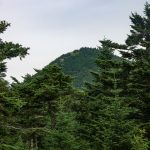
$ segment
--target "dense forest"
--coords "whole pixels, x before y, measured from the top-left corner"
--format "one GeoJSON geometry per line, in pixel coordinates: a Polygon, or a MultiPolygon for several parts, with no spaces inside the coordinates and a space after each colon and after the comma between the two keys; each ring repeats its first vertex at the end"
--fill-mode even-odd
{"type": "MultiPolygon", "coordinates": [[[[35,69],[36,74],[32,75],[27,74],[23,78],[23,82],[19,82],[16,78],[12,77],[14,83],[10,84],[5,79],[7,71],[7,65],[6,60],[18,57],[22,59],[28,54],[29,48],[10,42],[4,42],[1,38],[0,43],[0,150],[150,150],[150,4],[146,3],[144,7],[144,14],[132,13],[130,17],[131,23],[131,28],[130,33],[123,44],[116,43],[106,39],[101,40],[99,48],[81,48],[80,51],[75,51],[61,57],[40,70],[35,69]],[[114,56],[114,50],[119,50],[121,57],[114,56]],[[77,88],[82,86],[85,81],[84,88],[77,88]],[[75,81],[77,74],[80,77],[75,81]],[[74,64],[76,70],[72,69],[74,64]]],[[[5,21],[0,21],[0,33],[2,34],[11,25],[5,21]]]]}

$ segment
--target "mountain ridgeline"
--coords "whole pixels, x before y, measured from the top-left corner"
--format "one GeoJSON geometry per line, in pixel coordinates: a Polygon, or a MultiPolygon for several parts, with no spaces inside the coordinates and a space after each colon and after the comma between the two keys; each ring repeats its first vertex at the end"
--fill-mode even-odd
{"type": "Polygon", "coordinates": [[[64,54],[55,60],[51,63],[49,64],[58,64],[62,69],[64,73],[69,75],[73,77],[74,78],[73,83],[74,86],[77,87],[83,87],[85,81],[91,82],[90,81],[92,80],[92,76],[90,72],[91,71],[96,71],[97,69],[97,67],[95,63],[96,59],[99,56],[100,52],[98,49],[94,48],[89,48],[85,47],[83,48],[78,49],[80,50],[75,50],[72,52],[65,54],[64,54]]]}
{"type": "MultiPolygon", "coordinates": [[[[84,86],[85,82],[91,82],[93,77],[92,76],[91,71],[94,72],[96,72],[98,68],[96,64],[96,59],[100,56],[101,52],[100,50],[96,48],[83,47],[78,50],[75,50],[72,52],[65,54],[62,55],[49,64],[49,65],[54,64],[56,64],[61,67],[63,72],[66,74],[71,75],[69,76],[73,77],[73,86],[79,88],[85,87],[84,86]]],[[[119,59],[119,57],[115,56],[114,57],[115,59],[119,59]]]]}

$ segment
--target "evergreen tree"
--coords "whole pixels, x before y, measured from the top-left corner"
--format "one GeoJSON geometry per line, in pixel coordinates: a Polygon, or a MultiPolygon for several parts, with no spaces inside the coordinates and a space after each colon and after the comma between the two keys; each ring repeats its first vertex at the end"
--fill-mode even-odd
{"type": "Polygon", "coordinates": [[[71,150],[75,150],[80,149],[80,145],[77,142],[78,138],[76,136],[77,124],[76,119],[75,121],[76,116],[75,112],[72,112],[71,109],[72,100],[70,96],[73,91],[71,84],[71,78],[68,76],[63,74],[60,68],[55,65],[45,67],[43,70],[36,70],[38,73],[32,76],[28,75],[23,79],[25,79],[23,83],[12,83],[12,90],[14,95],[18,95],[18,99],[20,99],[26,104],[19,110],[21,111],[15,115],[17,115],[18,125],[21,126],[22,132],[22,139],[26,148],[27,146],[29,150],[36,149],[47,150],[52,149],[56,150],[60,149],[71,150]]]}
{"type": "Polygon", "coordinates": [[[105,41],[101,41],[103,47],[100,48],[101,54],[98,60],[97,59],[97,64],[99,68],[99,72],[92,72],[93,76],[94,76],[93,83],[87,83],[87,95],[83,103],[83,109],[81,113],[82,120],[80,120],[82,125],[81,134],[82,138],[88,140],[91,146],[91,149],[96,150],[102,149],[103,150],[113,150],[120,149],[125,150],[129,149],[134,149],[135,146],[137,146],[134,141],[136,136],[141,139],[141,144],[145,150],[147,149],[147,143],[142,137],[139,128],[133,120],[129,120],[128,117],[134,110],[133,110],[127,106],[126,99],[122,94],[122,73],[123,73],[121,68],[122,60],[118,61],[113,59],[113,51],[105,45],[105,41]]]}
{"type": "Polygon", "coordinates": [[[124,45],[119,45],[121,44],[110,42],[112,41],[107,41],[106,44],[110,47],[117,49],[120,49],[120,51],[123,57],[130,60],[130,63],[128,63],[128,67],[125,72],[127,73],[128,83],[126,83],[126,94],[129,97],[131,105],[139,109],[139,111],[134,117],[139,121],[137,122],[142,122],[142,126],[145,130],[146,132],[146,136],[150,141],[150,88],[150,5],[147,1],[144,8],[144,16],[142,16],[137,13],[133,13],[130,17],[130,19],[132,23],[130,33],[127,38],[124,45]]]}
{"type": "MultiPolygon", "coordinates": [[[[7,67],[6,66],[6,59],[10,59],[16,57],[20,57],[20,59],[26,56],[29,48],[22,47],[20,44],[15,44],[11,42],[5,42],[0,39],[0,149],[5,150],[14,149],[16,148],[15,144],[16,140],[15,136],[16,132],[14,129],[14,122],[12,118],[12,113],[18,106],[19,101],[15,99],[14,100],[11,96],[8,82],[4,80],[5,75],[7,67]]],[[[10,24],[5,21],[0,21],[0,34],[4,33],[4,32],[10,24]]]]}

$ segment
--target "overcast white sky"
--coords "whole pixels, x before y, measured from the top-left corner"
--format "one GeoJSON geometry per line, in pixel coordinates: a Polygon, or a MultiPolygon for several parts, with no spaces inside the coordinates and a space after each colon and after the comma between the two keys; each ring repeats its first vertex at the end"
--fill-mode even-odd
{"type": "Polygon", "coordinates": [[[4,40],[11,41],[22,44],[23,46],[30,47],[29,53],[31,54],[21,61],[18,59],[14,59],[8,62],[8,76],[13,76],[19,79],[23,76],[28,73],[33,75],[34,71],[33,68],[41,69],[46,65],[59,56],[63,54],[85,46],[90,47],[95,47],[99,45],[99,41],[105,37],[112,40],[120,43],[124,41],[130,29],[129,25],[130,25],[129,15],[133,12],[138,11],[141,15],[143,12],[143,8],[146,0],[0,0],[0,20],[5,20],[11,23],[11,27],[0,37],[4,40]]]}

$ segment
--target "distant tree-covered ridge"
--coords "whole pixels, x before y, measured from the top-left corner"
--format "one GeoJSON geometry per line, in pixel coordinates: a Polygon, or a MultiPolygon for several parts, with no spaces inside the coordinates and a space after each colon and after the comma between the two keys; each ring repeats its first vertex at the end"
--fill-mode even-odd
{"type": "MultiPolygon", "coordinates": [[[[98,58],[100,54],[100,50],[96,48],[83,47],[78,50],[75,50],[72,52],[65,54],[62,55],[52,62],[49,64],[55,64],[55,63],[59,65],[62,69],[64,73],[70,75],[74,78],[73,82],[73,86],[80,88],[84,86],[84,82],[91,82],[92,80],[92,76],[90,72],[93,71],[97,71],[98,68],[95,62],[97,58],[98,58]]],[[[115,56],[115,58],[119,58],[117,57],[115,56]]]]}
{"type": "Polygon", "coordinates": [[[98,56],[99,54],[99,50],[95,48],[91,48],[85,47],[83,48],[78,49],[80,50],[74,50],[74,51],[63,55],[59,57],[51,63],[50,64],[56,63],[57,64],[62,68],[63,72],[67,74],[72,76],[74,79],[73,85],[76,87],[81,87],[83,86],[85,81],[91,81],[92,78],[90,72],[92,70],[96,70],[97,68],[96,63],[95,65],[95,60],[98,56]]]}

